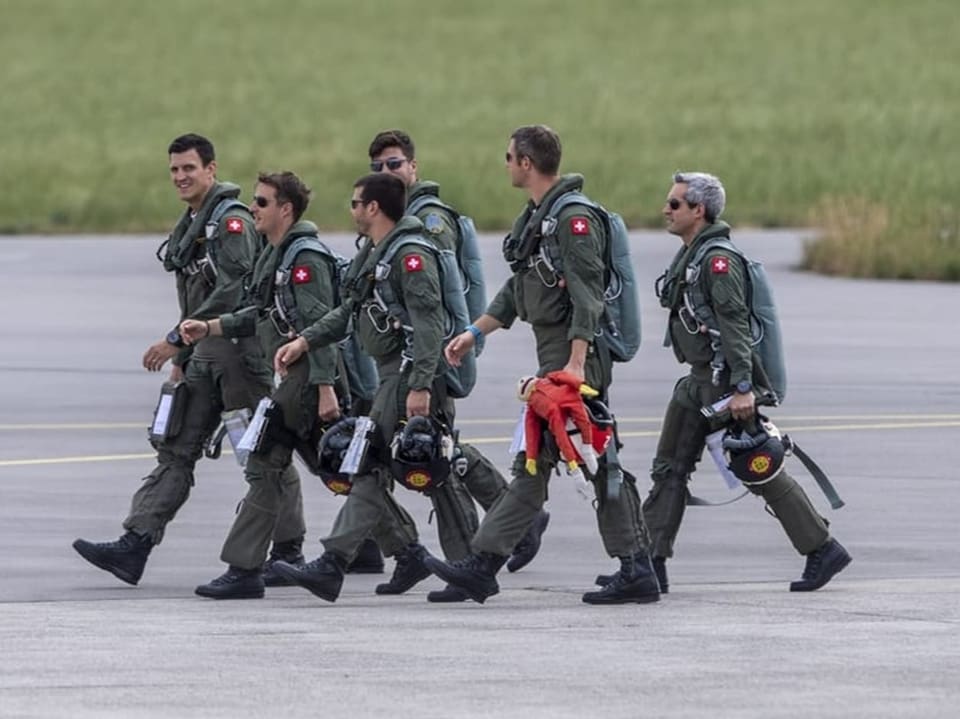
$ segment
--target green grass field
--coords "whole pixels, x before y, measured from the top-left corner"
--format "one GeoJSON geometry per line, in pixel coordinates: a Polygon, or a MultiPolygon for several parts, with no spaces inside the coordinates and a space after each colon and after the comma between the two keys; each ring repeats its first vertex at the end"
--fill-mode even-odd
{"type": "Polygon", "coordinates": [[[350,185],[366,168],[366,147],[374,132],[392,126],[406,128],[417,140],[422,175],[441,182],[446,196],[488,229],[506,227],[524,200],[506,181],[502,158],[509,133],[517,125],[543,121],[559,131],[565,144],[564,170],[585,173],[588,193],[624,214],[633,226],[658,226],[661,203],[675,169],[704,169],[722,176],[729,194],[728,220],[735,225],[814,225],[824,228],[824,240],[810,248],[808,263],[817,269],[852,274],[960,279],[956,168],[960,165],[960,49],[954,0],[690,0],[680,3],[645,0],[483,0],[233,0],[162,0],[1,0],[0,53],[4,80],[0,101],[1,232],[163,231],[181,210],[167,179],[165,147],[171,138],[187,130],[208,134],[218,146],[220,175],[249,189],[258,169],[294,169],[316,190],[309,217],[325,228],[347,228],[350,185]]]}

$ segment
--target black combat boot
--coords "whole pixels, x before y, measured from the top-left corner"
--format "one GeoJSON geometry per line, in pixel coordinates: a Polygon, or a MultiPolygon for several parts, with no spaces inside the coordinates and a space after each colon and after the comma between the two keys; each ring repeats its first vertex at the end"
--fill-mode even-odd
{"type": "Polygon", "coordinates": [[[632,557],[621,557],[621,570],[615,574],[610,582],[597,591],[585,593],[582,598],[583,602],[591,604],[602,604],[646,603],[659,601],[660,596],[659,585],[649,557],[645,554],[639,554],[632,557]]]}
{"type": "Polygon", "coordinates": [[[196,586],[195,593],[200,596],[215,599],[244,599],[263,598],[265,592],[264,587],[263,572],[260,568],[247,570],[230,565],[224,574],[203,585],[196,586]]]}
{"type": "Polygon", "coordinates": [[[790,583],[790,592],[803,592],[817,590],[829,582],[831,578],[845,568],[851,561],[851,557],[842,545],[836,540],[831,538],[818,549],[807,555],[806,564],[801,579],[790,583]]]}
{"type": "Polygon", "coordinates": [[[443,590],[436,590],[432,591],[427,594],[427,601],[433,603],[455,603],[467,601],[469,597],[464,591],[448,584],[443,590]]]}
{"type": "Polygon", "coordinates": [[[546,529],[551,515],[542,509],[533,520],[525,535],[521,539],[514,548],[512,553],[506,564],[507,570],[512,573],[520,570],[532,561],[540,549],[542,536],[546,529]]]}
{"type": "Polygon", "coordinates": [[[354,559],[347,567],[346,572],[360,574],[380,574],[384,573],[384,559],[379,547],[373,539],[368,538],[361,544],[357,554],[354,559]]]}
{"type": "Polygon", "coordinates": [[[499,587],[495,576],[508,558],[503,556],[483,552],[479,554],[471,554],[463,559],[451,562],[445,562],[428,554],[423,562],[429,570],[455,588],[460,589],[470,598],[481,604],[489,597],[499,593],[499,587]]]}
{"type": "Polygon", "coordinates": [[[268,558],[263,566],[263,575],[264,585],[268,587],[281,586],[293,586],[292,582],[275,571],[274,565],[279,559],[293,566],[302,567],[305,563],[305,558],[302,552],[303,536],[287,541],[273,544],[268,558]]]}
{"type": "MultiPolygon", "coordinates": [[[[665,563],[666,559],[662,557],[652,557],[652,565],[657,578],[660,589],[660,594],[665,594],[669,592],[669,587],[665,563]]],[[[615,573],[606,575],[604,574],[598,575],[595,579],[595,584],[602,587],[608,585],[619,575],[619,571],[615,573]]]]}
{"type": "Polygon", "coordinates": [[[335,602],[338,597],[342,587],[346,565],[346,561],[340,556],[328,551],[316,559],[302,566],[298,566],[279,560],[274,564],[274,570],[294,584],[301,586],[320,598],[330,602],[335,602]]]}
{"type": "Polygon", "coordinates": [[[131,585],[136,585],[141,577],[153,544],[149,537],[129,531],[113,542],[93,543],[83,539],[76,539],[72,546],[86,560],[99,568],[111,573],[119,579],[131,585]]]}
{"type": "Polygon", "coordinates": [[[389,582],[379,584],[375,589],[377,595],[395,595],[404,593],[430,575],[430,571],[423,565],[423,556],[426,551],[424,547],[417,543],[413,543],[394,555],[395,567],[389,582]]]}

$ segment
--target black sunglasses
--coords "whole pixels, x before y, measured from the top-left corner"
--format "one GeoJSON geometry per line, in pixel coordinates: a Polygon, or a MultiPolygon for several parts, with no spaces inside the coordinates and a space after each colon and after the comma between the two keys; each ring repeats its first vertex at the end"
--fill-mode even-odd
{"type": "Polygon", "coordinates": [[[370,162],[370,169],[374,172],[381,172],[385,165],[388,170],[397,170],[408,160],[405,158],[389,158],[385,160],[376,160],[370,162]]]}
{"type": "Polygon", "coordinates": [[[667,204],[671,210],[675,211],[679,209],[682,205],[682,201],[677,198],[670,198],[667,204]]]}
{"type": "Polygon", "coordinates": [[[368,204],[370,203],[364,201],[360,199],[351,199],[350,202],[351,209],[355,209],[359,206],[368,204]]]}
{"type": "Polygon", "coordinates": [[[254,204],[261,208],[266,208],[269,204],[269,200],[262,196],[254,196],[253,199],[254,204]]]}

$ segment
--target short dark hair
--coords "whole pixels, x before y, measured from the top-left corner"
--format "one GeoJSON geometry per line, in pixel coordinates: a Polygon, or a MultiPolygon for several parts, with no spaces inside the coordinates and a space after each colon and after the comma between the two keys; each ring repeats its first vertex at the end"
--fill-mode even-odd
{"type": "Polygon", "coordinates": [[[194,133],[188,133],[175,138],[170,144],[168,148],[168,154],[181,153],[186,152],[192,149],[196,150],[204,166],[208,165],[215,160],[215,151],[213,143],[205,137],[194,133]]]}
{"type": "Polygon", "coordinates": [[[376,200],[381,210],[393,221],[398,222],[405,215],[407,188],[403,181],[397,176],[387,173],[372,173],[359,178],[354,184],[354,188],[361,188],[360,200],[365,204],[376,200]]]}
{"type": "Polygon", "coordinates": [[[295,223],[301,218],[309,203],[312,192],[295,173],[288,171],[269,173],[262,172],[258,174],[257,182],[274,188],[278,203],[282,204],[288,202],[293,205],[293,219],[295,223]]]}
{"type": "Polygon", "coordinates": [[[517,128],[510,137],[514,142],[518,162],[523,157],[529,158],[535,169],[545,175],[556,175],[559,169],[561,157],[561,144],[559,136],[556,132],[546,125],[530,125],[517,128]]]}
{"type": "Polygon", "coordinates": [[[372,141],[368,149],[368,155],[372,159],[380,154],[386,149],[392,147],[398,147],[408,160],[413,160],[415,157],[415,146],[411,137],[404,131],[397,129],[383,131],[377,134],[372,141]]]}

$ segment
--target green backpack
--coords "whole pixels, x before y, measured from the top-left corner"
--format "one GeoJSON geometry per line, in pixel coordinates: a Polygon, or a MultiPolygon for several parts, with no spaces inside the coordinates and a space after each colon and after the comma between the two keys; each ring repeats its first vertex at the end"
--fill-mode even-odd
{"type": "MultiPolygon", "coordinates": [[[[392,261],[401,248],[414,246],[432,254],[436,259],[440,277],[442,302],[446,317],[444,329],[444,344],[461,332],[471,322],[455,253],[449,250],[442,250],[424,238],[414,235],[405,235],[390,243],[379,260],[375,273],[376,278],[375,293],[383,304],[389,316],[397,320],[404,331],[407,347],[412,344],[412,329],[408,312],[394,291],[388,279],[392,261]]],[[[469,395],[475,385],[477,376],[475,352],[469,352],[463,357],[460,367],[447,366],[444,375],[449,395],[454,398],[463,398],[469,395]]]]}
{"type": "Polygon", "coordinates": [[[719,237],[707,241],[699,248],[686,268],[686,286],[684,300],[700,324],[705,325],[708,329],[714,354],[711,364],[717,377],[726,365],[715,315],[701,279],[704,260],[709,251],[721,248],[738,257],[743,264],[747,281],[747,304],[750,309],[750,326],[753,350],[768,380],[769,387],[776,395],[778,403],[782,403],[785,397],[787,381],[782,339],[782,332],[771,285],[763,265],[750,259],[728,238],[719,237]]]}
{"type": "MultiPolygon", "coordinates": [[[[295,304],[291,277],[296,258],[299,252],[306,250],[314,251],[328,259],[333,269],[336,285],[334,293],[336,307],[340,302],[340,286],[350,261],[329,249],[316,235],[308,234],[294,238],[285,251],[276,273],[275,282],[275,305],[280,316],[291,326],[300,331],[304,328],[295,304]]],[[[372,400],[380,383],[375,362],[361,347],[356,333],[348,329],[347,337],[338,343],[346,367],[351,394],[361,399],[372,400]]]]}

